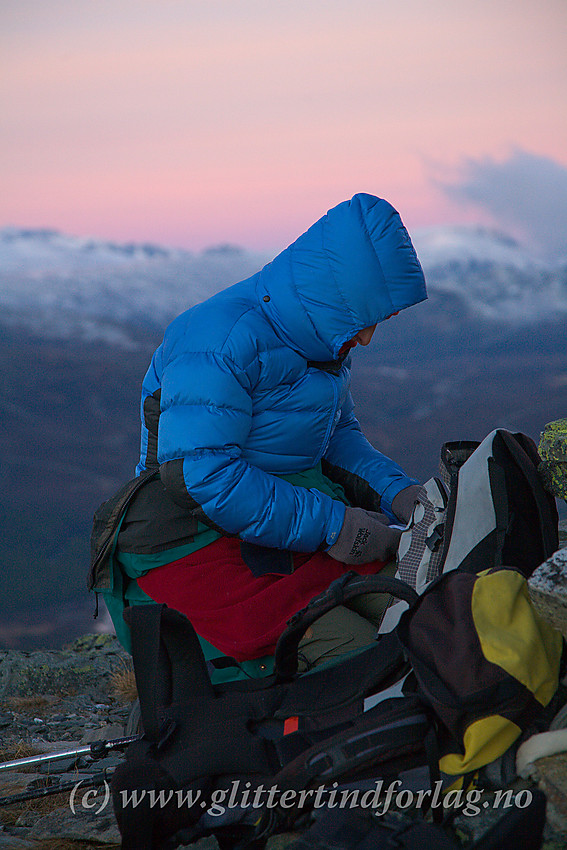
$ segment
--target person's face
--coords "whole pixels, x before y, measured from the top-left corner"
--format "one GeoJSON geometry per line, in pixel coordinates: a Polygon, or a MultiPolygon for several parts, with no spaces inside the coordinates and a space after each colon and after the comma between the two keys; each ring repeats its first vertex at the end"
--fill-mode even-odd
{"type": "MultiPolygon", "coordinates": [[[[373,335],[377,325],[375,324],[357,332],[357,334],[350,340],[344,343],[339,351],[339,356],[344,354],[358,344],[365,346],[369,344],[373,335]]],[[[397,315],[397,313],[393,313],[392,315],[397,315]]],[[[390,316],[386,318],[392,317],[390,316]]]]}
{"type": "Polygon", "coordinates": [[[364,345],[368,345],[372,337],[376,327],[376,324],[358,331],[357,333],[352,339],[345,342],[339,351],[339,356],[345,353],[349,350],[353,348],[358,344],[364,345]]]}

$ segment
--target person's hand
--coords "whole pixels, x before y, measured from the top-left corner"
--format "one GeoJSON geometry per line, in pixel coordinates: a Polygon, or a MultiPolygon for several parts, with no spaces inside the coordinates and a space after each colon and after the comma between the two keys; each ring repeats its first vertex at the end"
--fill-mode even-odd
{"type": "Polygon", "coordinates": [[[392,502],[392,511],[403,523],[407,524],[412,514],[416,502],[422,490],[422,485],[412,485],[399,492],[394,498],[392,502]]]}
{"type": "Polygon", "coordinates": [[[329,555],[340,562],[351,565],[367,563],[375,560],[386,561],[391,559],[395,555],[401,533],[399,529],[389,527],[389,519],[382,513],[370,512],[359,508],[347,507],[342,528],[336,543],[327,550],[329,555]]]}

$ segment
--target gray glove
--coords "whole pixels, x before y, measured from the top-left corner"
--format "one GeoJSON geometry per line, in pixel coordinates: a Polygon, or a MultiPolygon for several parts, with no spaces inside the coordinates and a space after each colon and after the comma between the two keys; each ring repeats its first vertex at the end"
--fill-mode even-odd
{"type": "Polygon", "coordinates": [[[399,492],[394,498],[392,502],[392,512],[403,522],[407,524],[412,514],[416,502],[423,487],[419,485],[412,485],[399,492]]]}
{"type": "Polygon", "coordinates": [[[401,533],[400,529],[390,528],[388,518],[382,513],[371,512],[358,508],[347,507],[342,528],[336,543],[331,546],[327,551],[329,555],[340,562],[351,565],[367,563],[376,560],[387,561],[395,555],[401,533]]]}

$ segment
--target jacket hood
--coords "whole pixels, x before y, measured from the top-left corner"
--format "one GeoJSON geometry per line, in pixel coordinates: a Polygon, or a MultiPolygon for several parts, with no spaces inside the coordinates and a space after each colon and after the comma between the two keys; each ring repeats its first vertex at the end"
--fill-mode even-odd
{"type": "Polygon", "coordinates": [[[258,277],[257,290],[261,306],[279,337],[309,360],[320,361],[335,360],[342,345],[360,330],[385,320],[393,313],[427,299],[424,275],[412,243],[398,213],[387,201],[368,194],[356,194],[353,198],[333,208],[271,262],[263,268],[258,277]]]}

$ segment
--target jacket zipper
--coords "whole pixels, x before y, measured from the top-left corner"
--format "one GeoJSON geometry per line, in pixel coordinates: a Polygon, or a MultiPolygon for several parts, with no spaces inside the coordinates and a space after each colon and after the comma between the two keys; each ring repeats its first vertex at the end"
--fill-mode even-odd
{"type": "Polygon", "coordinates": [[[319,462],[327,450],[329,442],[330,442],[331,430],[335,422],[338,404],[338,390],[337,383],[332,376],[325,372],[325,374],[332,383],[333,391],[333,404],[331,416],[329,419],[322,447],[316,459],[316,463],[319,462]]]}

